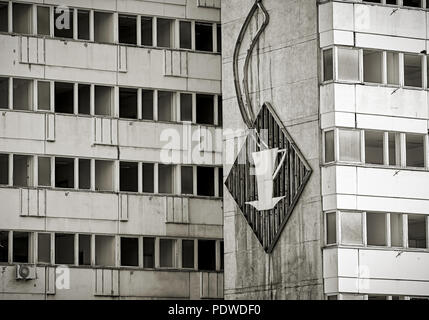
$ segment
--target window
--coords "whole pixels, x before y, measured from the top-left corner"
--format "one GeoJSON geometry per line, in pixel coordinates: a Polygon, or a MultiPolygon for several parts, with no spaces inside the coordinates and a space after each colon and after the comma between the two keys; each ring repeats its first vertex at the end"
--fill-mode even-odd
{"type": "Polygon", "coordinates": [[[0,2],[0,32],[8,32],[8,2],[2,2],[4,1],[0,2]]]}
{"type": "Polygon", "coordinates": [[[407,166],[412,167],[425,167],[424,158],[424,136],[420,135],[406,134],[406,158],[407,166]]]}
{"type": "Polygon", "coordinates": [[[323,50],[323,81],[328,81],[333,80],[333,49],[323,50]]]}
{"type": "Polygon", "coordinates": [[[64,8],[60,7],[56,7],[54,11],[54,36],[61,38],[68,38],[72,39],[74,34],[74,22],[73,24],[74,19],[73,15],[74,15],[73,9],[64,8]]]}
{"type": "Polygon", "coordinates": [[[104,266],[108,267],[111,266],[115,266],[115,237],[111,236],[107,236],[95,235],[95,262],[97,266],[104,266]]]}
{"type": "Polygon", "coordinates": [[[130,238],[122,237],[121,240],[121,266],[137,267],[139,265],[138,260],[138,238],[130,238]]]}
{"type": "Polygon", "coordinates": [[[38,185],[41,186],[50,187],[51,185],[51,158],[47,157],[38,157],[38,185]]]}
{"type": "Polygon", "coordinates": [[[74,234],[55,234],[55,264],[64,265],[70,265],[74,264],[74,238],[75,238],[74,234]]]}
{"type": "Polygon", "coordinates": [[[182,267],[185,268],[189,268],[193,269],[194,267],[194,240],[182,240],[182,267]]]}
{"type": "Polygon", "coordinates": [[[55,82],[55,112],[69,114],[73,114],[74,110],[74,87],[73,83],[69,83],[55,82]]]}
{"type": "Polygon", "coordinates": [[[181,121],[187,121],[192,122],[192,94],[182,93],[180,95],[180,105],[181,117],[181,121]]]}
{"type": "Polygon", "coordinates": [[[339,132],[339,155],[340,161],[346,161],[359,162],[361,161],[360,148],[361,148],[360,143],[360,131],[354,130],[350,130],[341,129],[339,132]]]}
{"type": "Polygon", "coordinates": [[[50,82],[46,81],[37,81],[38,93],[38,110],[50,111],[51,107],[50,86],[50,82]]]}
{"type": "Polygon", "coordinates": [[[181,193],[184,194],[193,194],[193,167],[191,166],[182,166],[181,169],[181,193]]]}
{"type": "Polygon", "coordinates": [[[196,24],[195,22],[195,40],[196,50],[201,51],[213,52],[213,26],[210,24],[197,22],[196,24]]]}
{"type": "Polygon", "coordinates": [[[220,241],[220,270],[224,270],[224,241],[220,241]]]}
{"type": "Polygon", "coordinates": [[[399,85],[399,53],[393,52],[387,52],[387,83],[391,85],[399,85]]]}
{"type": "Polygon", "coordinates": [[[222,32],[221,25],[219,24],[217,24],[217,52],[220,53],[222,52],[222,32]]]}
{"type": "Polygon", "coordinates": [[[367,244],[375,246],[387,246],[386,235],[386,214],[382,213],[366,213],[367,235],[367,244]]]}
{"type": "Polygon", "coordinates": [[[219,126],[223,126],[223,103],[222,96],[218,96],[218,124],[219,126]]]}
{"type": "Polygon", "coordinates": [[[214,96],[210,95],[197,94],[196,97],[196,120],[197,124],[206,124],[210,125],[214,124],[214,96]]]}
{"type": "Polygon", "coordinates": [[[358,212],[341,212],[341,243],[348,245],[363,245],[362,224],[362,213],[358,212]]]}
{"type": "Polygon", "coordinates": [[[365,131],[365,163],[372,164],[377,164],[382,165],[384,162],[384,154],[383,150],[384,142],[384,133],[376,131],[365,131]]]}
{"type": "Polygon", "coordinates": [[[26,34],[31,34],[32,32],[32,5],[30,4],[12,3],[13,17],[12,19],[13,23],[13,32],[17,33],[26,34]]]}
{"type": "Polygon", "coordinates": [[[395,166],[396,165],[400,162],[399,160],[400,154],[399,139],[399,135],[395,133],[389,133],[388,136],[389,142],[388,140],[389,156],[389,165],[395,166]]]}
{"type": "Polygon", "coordinates": [[[51,234],[45,233],[39,233],[38,236],[38,263],[43,263],[50,264],[51,262],[51,234]]]}
{"type": "Polygon", "coordinates": [[[81,234],[79,236],[79,265],[84,265],[86,266],[91,265],[91,235],[81,234]]]}
{"type": "Polygon", "coordinates": [[[55,160],[55,187],[60,188],[74,188],[74,159],[72,158],[64,158],[56,157],[55,160]]]}
{"type": "Polygon", "coordinates": [[[119,104],[120,118],[137,119],[137,89],[125,88],[120,88],[119,91],[119,104]]]}
{"type": "Polygon", "coordinates": [[[330,131],[325,132],[325,163],[333,162],[335,161],[334,136],[334,131],[332,130],[330,131]]]}
{"type": "Polygon", "coordinates": [[[214,196],[214,168],[212,167],[197,167],[197,195],[202,196],[214,196]]]}
{"type": "Polygon", "coordinates": [[[173,92],[163,91],[158,91],[158,120],[161,121],[174,121],[174,98],[173,100],[174,95],[173,92]]]}
{"type": "Polygon", "coordinates": [[[100,116],[111,116],[112,114],[113,96],[113,88],[108,86],[101,86],[97,85],[96,87],[95,85],[95,115],[100,116]]]}
{"type": "Polygon", "coordinates": [[[9,80],[8,78],[0,77],[0,109],[8,109],[9,107],[9,80]]]}
{"type": "Polygon", "coordinates": [[[185,49],[191,49],[191,43],[192,45],[191,36],[191,22],[185,21],[180,21],[180,48],[185,49]]]}
{"type": "Polygon", "coordinates": [[[99,12],[94,12],[94,38],[95,42],[106,43],[113,43],[114,16],[113,13],[99,12]]]}
{"type": "Polygon", "coordinates": [[[48,7],[41,6],[37,6],[37,31],[38,35],[50,35],[50,8],[48,7]]]}
{"type": "Polygon", "coordinates": [[[426,217],[422,215],[408,215],[408,244],[409,248],[427,248],[427,243],[426,236],[427,238],[426,229],[426,217]]]}
{"type": "Polygon", "coordinates": [[[404,54],[404,82],[405,86],[414,87],[419,87],[419,88],[423,87],[422,78],[422,60],[421,56],[417,55],[408,54],[404,54]]]}
{"type": "Polygon", "coordinates": [[[160,239],[160,267],[168,268],[172,268],[175,267],[176,253],[175,254],[176,248],[175,249],[176,244],[176,240],[170,239],[160,239]]]}
{"type": "Polygon", "coordinates": [[[13,79],[13,109],[18,110],[33,110],[33,80],[17,79],[13,79]]]}
{"type": "Polygon", "coordinates": [[[330,244],[335,244],[337,243],[336,230],[336,212],[326,213],[326,225],[327,234],[326,236],[328,246],[330,244]]]}
{"type": "Polygon", "coordinates": [[[0,263],[7,263],[9,259],[8,260],[9,254],[9,246],[8,248],[9,240],[9,232],[7,231],[0,231],[0,263]]]}
{"type": "Polygon", "coordinates": [[[375,295],[369,295],[368,298],[368,300],[387,300],[387,296],[375,295]]]}
{"type": "Polygon", "coordinates": [[[391,246],[394,247],[402,247],[403,245],[403,216],[400,214],[392,214],[394,213],[390,214],[390,226],[391,242],[391,246]]]}
{"type": "Polygon", "coordinates": [[[382,83],[383,59],[383,54],[381,51],[367,50],[363,50],[363,62],[364,82],[377,83],[382,83]]]}
{"type": "Polygon", "coordinates": [[[219,192],[219,196],[222,197],[223,197],[224,178],[223,177],[223,168],[219,168],[218,171],[218,180],[219,192]]]}
{"type": "Polygon", "coordinates": [[[210,271],[216,271],[216,241],[214,240],[198,240],[198,268],[199,270],[210,271]]]}
{"type": "Polygon", "coordinates": [[[90,103],[91,97],[90,99],[90,94],[91,88],[90,90],[90,85],[84,84],[79,84],[78,87],[78,113],[81,114],[89,115],[90,113],[90,103]]]}
{"type": "Polygon", "coordinates": [[[33,169],[32,171],[33,165],[32,156],[22,155],[14,155],[13,158],[13,186],[23,187],[27,187],[32,186],[33,180],[33,169]]]}
{"type": "Polygon", "coordinates": [[[127,192],[138,192],[138,163],[134,162],[120,162],[120,191],[127,192]]]}
{"type": "Polygon", "coordinates": [[[119,16],[119,43],[124,44],[129,44],[136,45],[137,43],[137,20],[136,16],[120,15],[119,16]]]}
{"type": "Polygon", "coordinates": [[[141,17],[141,44],[145,46],[153,46],[153,19],[150,17],[141,17]]]}
{"type": "Polygon", "coordinates": [[[13,235],[13,262],[16,263],[30,263],[30,233],[28,232],[15,232],[14,230],[13,235]]]}
{"type": "Polygon", "coordinates": [[[8,185],[9,183],[9,155],[7,154],[0,154],[0,185],[8,185]]]}
{"type": "Polygon", "coordinates": [[[422,5],[421,0],[403,0],[403,4],[404,6],[413,7],[422,7],[422,5]]]}
{"type": "Polygon", "coordinates": [[[150,163],[143,163],[142,165],[142,169],[143,179],[142,177],[143,185],[143,192],[148,193],[154,193],[154,164],[150,163]]]}
{"type": "Polygon", "coordinates": [[[144,268],[154,268],[155,266],[155,238],[145,237],[143,239],[143,264],[144,268]]]}
{"type": "Polygon", "coordinates": [[[169,48],[173,47],[173,20],[167,19],[158,18],[157,21],[157,42],[158,40],[157,46],[160,47],[164,47],[169,48]]]}
{"type": "Polygon", "coordinates": [[[154,91],[152,90],[142,90],[142,118],[146,120],[153,120],[154,116],[153,110],[154,91]]]}
{"type": "Polygon", "coordinates": [[[359,49],[342,48],[338,48],[338,76],[339,80],[354,81],[359,81],[359,49]]]}
{"type": "Polygon", "coordinates": [[[91,180],[91,160],[87,159],[79,159],[79,189],[85,190],[89,190],[91,187],[90,178],[91,180]]]}
{"type": "Polygon", "coordinates": [[[95,189],[98,191],[114,191],[114,161],[99,160],[95,160],[95,189]]]}
{"type": "Polygon", "coordinates": [[[173,165],[169,165],[159,164],[158,167],[158,177],[159,181],[158,183],[159,189],[159,193],[164,194],[172,194],[174,189],[174,179],[173,175],[174,169],[173,165]]]}
{"type": "Polygon", "coordinates": [[[89,31],[90,27],[89,12],[88,10],[78,10],[78,39],[85,40],[89,40],[89,31]]]}

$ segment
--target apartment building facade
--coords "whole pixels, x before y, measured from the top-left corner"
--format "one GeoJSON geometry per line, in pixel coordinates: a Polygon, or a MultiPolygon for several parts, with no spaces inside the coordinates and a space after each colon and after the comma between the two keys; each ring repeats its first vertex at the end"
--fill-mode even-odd
{"type": "Polygon", "coordinates": [[[222,130],[220,1],[198,0],[105,0],[85,1],[77,0],[33,1],[0,1],[0,299],[57,299],[210,299],[223,297],[222,130]]]}
{"type": "MultiPolygon", "coordinates": [[[[325,299],[392,300],[427,299],[429,295],[429,213],[428,209],[429,161],[429,113],[428,1],[385,0],[361,1],[286,1],[264,0],[264,5],[269,16],[269,23],[260,38],[249,67],[249,87],[257,114],[264,102],[270,102],[279,119],[307,160],[313,172],[272,251],[268,254],[260,242],[251,219],[239,207],[233,191],[225,189],[225,298],[304,299],[325,299]]],[[[237,95],[233,88],[233,49],[248,12],[255,1],[224,2],[222,18],[223,28],[232,31],[223,37],[223,92],[225,111],[225,128],[242,129],[224,140],[237,157],[248,133],[237,106],[237,95]]],[[[249,47],[265,20],[263,10],[259,7],[250,24],[243,48],[249,47]]],[[[231,177],[235,165],[228,164],[224,170],[226,179],[231,177]]],[[[241,53],[240,62],[244,61],[245,54],[241,53]]],[[[272,215],[276,219],[277,211],[273,210],[272,215]]],[[[297,176],[293,171],[289,177],[297,176]]]]}

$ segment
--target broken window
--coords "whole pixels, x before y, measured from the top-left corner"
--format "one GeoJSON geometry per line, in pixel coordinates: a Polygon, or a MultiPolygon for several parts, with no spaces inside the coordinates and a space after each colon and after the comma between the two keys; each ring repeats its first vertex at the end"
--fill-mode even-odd
{"type": "Polygon", "coordinates": [[[115,266],[115,237],[111,236],[107,236],[95,235],[95,262],[97,266],[115,266]]]}
{"type": "Polygon", "coordinates": [[[13,32],[17,33],[26,34],[32,34],[32,5],[30,4],[12,3],[13,17],[12,19],[13,23],[13,32]]]}
{"type": "Polygon", "coordinates": [[[212,24],[206,23],[201,23],[197,22],[196,24],[195,22],[195,42],[196,50],[201,51],[213,52],[213,28],[212,24]]]}
{"type": "Polygon", "coordinates": [[[173,25],[174,25],[173,20],[169,19],[165,19],[159,18],[157,20],[157,46],[160,47],[172,48],[173,46],[173,36],[174,32],[173,25]]]}
{"type": "Polygon", "coordinates": [[[13,109],[18,110],[33,110],[33,81],[24,79],[13,79],[13,109]]]}
{"type": "Polygon", "coordinates": [[[8,248],[9,240],[9,232],[7,231],[0,231],[0,263],[7,263],[9,259],[8,260],[9,254],[9,246],[8,248]]]}
{"type": "Polygon", "coordinates": [[[137,43],[137,18],[136,16],[124,15],[119,15],[119,43],[124,44],[129,44],[136,45],[137,43]]]}
{"type": "Polygon", "coordinates": [[[37,6],[37,34],[40,35],[45,35],[49,36],[50,34],[50,8],[48,7],[41,6],[37,6]]]}
{"type": "Polygon", "coordinates": [[[99,85],[95,86],[95,115],[100,116],[111,116],[112,114],[113,96],[113,89],[112,87],[104,86],[97,86],[99,85]]]}
{"type": "Polygon", "coordinates": [[[125,88],[120,88],[119,91],[119,108],[120,118],[137,119],[137,89],[125,88]]]}
{"type": "Polygon", "coordinates": [[[212,167],[197,167],[197,195],[202,196],[214,196],[214,168],[212,167]]]}
{"type": "Polygon", "coordinates": [[[155,238],[148,237],[144,237],[143,240],[143,264],[144,268],[154,268],[155,266],[155,238]]]}
{"type": "Polygon", "coordinates": [[[360,143],[360,131],[355,130],[351,130],[341,129],[339,132],[339,160],[342,161],[361,162],[360,148],[361,150],[360,143]]]}
{"type": "Polygon", "coordinates": [[[38,91],[37,98],[38,96],[38,110],[50,111],[51,107],[51,103],[50,86],[50,82],[46,81],[37,81],[38,91]]]}
{"type": "Polygon", "coordinates": [[[99,160],[95,160],[95,189],[98,191],[114,191],[114,161],[99,160]]]}
{"type": "Polygon", "coordinates": [[[363,245],[362,224],[362,213],[358,212],[341,212],[341,243],[347,245],[363,245]]]}
{"type": "Polygon", "coordinates": [[[51,262],[51,234],[47,233],[38,233],[38,263],[43,263],[50,264],[51,262]]]}
{"type": "Polygon", "coordinates": [[[136,162],[120,162],[120,191],[127,192],[138,192],[138,163],[136,162]]]}
{"type": "Polygon", "coordinates": [[[9,107],[9,78],[1,77],[0,78],[0,109],[8,109],[9,107]]]}
{"type": "Polygon", "coordinates": [[[153,18],[151,17],[141,17],[141,44],[145,46],[153,46],[153,18]]]}
{"type": "Polygon", "coordinates": [[[218,181],[219,193],[219,197],[223,197],[224,178],[223,175],[223,168],[218,168],[218,181]]]}
{"type": "Polygon", "coordinates": [[[113,43],[114,39],[113,40],[114,17],[113,13],[99,12],[94,12],[94,41],[101,43],[113,43]]]}
{"type": "Polygon", "coordinates": [[[55,187],[58,188],[74,188],[74,159],[72,158],[66,158],[56,157],[55,160],[55,187]]]}
{"type": "Polygon", "coordinates": [[[142,176],[143,186],[143,192],[148,193],[154,193],[154,164],[152,163],[143,163],[142,166],[142,170],[143,178],[142,176]]]}
{"type": "Polygon", "coordinates": [[[89,40],[90,38],[89,32],[90,26],[89,27],[90,22],[89,17],[89,11],[87,10],[78,10],[78,39],[85,40],[89,40]]]}
{"type": "Polygon", "coordinates": [[[421,56],[417,55],[409,54],[404,54],[404,82],[405,86],[413,87],[417,87],[421,88],[423,86],[422,71],[422,60],[421,56]]]}
{"type": "Polygon", "coordinates": [[[189,194],[187,195],[193,194],[193,167],[191,166],[181,166],[181,193],[184,194],[189,194]]]}
{"type": "Polygon", "coordinates": [[[334,136],[334,130],[330,130],[332,131],[326,131],[325,134],[325,150],[324,148],[325,154],[325,163],[327,163],[335,161],[334,136]]]}
{"type": "Polygon", "coordinates": [[[8,185],[9,183],[9,155],[7,154],[0,154],[0,185],[8,185]]]}
{"type": "Polygon", "coordinates": [[[372,164],[377,164],[382,165],[384,162],[384,154],[383,150],[384,142],[384,133],[376,131],[365,131],[365,163],[372,164]]]}
{"type": "Polygon", "coordinates": [[[323,51],[323,81],[328,81],[333,80],[333,49],[328,49],[323,51]]]}
{"type": "Polygon", "coordinates": [[[422,7],[422,1],[420,0],[403,0],[403,5],[407,7],[415,7],[419,8],[422,7]]]}
{"type": "Polygon", "coordinates": [[[13,262],[16,263],[29,263],[30,261],[30,233],[28,232],[15,232],[14,230],[13,235],[13,262]]]}
{"type": "Polygon", "coordinates": [[[386,237],[386,214],[382,213],[369,213],[369,211],[366,215],[367,233],[367,244],[375,246],[387,246],[386,237]]]}
{"type": "Polygon", "coordinates": [[[8,32],[8,2],[0,2],[0,32],[8,32]]]}
{"type": "Polygon", "coordinates": [[[216,241],[214,240],[198,240],[198,268],[199,270],[210,271],[216,271],[216,241]]]}
{"type": "Polygon", "coordinates": [[[38,185],[41,186],[50,187],[51,185],[51,158],[47,157],[38,157],[38,185]]]}
{"type": "Polygon", "coordinates": [[[154,90],[142,90],[142,118],[146,120],[153,120],[154,116],[153,109],[154,90]]]}
{"type": "Polygon", "coordinates": [[[121,266],[136,267],[139,265],[138,252],[138,238],[133,238],[121,237],[121,266]]]}
{"type": "Polygon", "coordinates": [[[69,114],[73,114],[74,110],[74,83],[55,82],[55,112],[69,114]]]}
{"type": "Polygon", "coordinates": [[[175,267],[176,253],[176,240],[170,239],[160,239],[160,267],[168,268],[172,268],[175,267]]]}
{"type": "Polygon", "coordinates": [[[359,50],[351,48],[338,48],[338,80],[355,81],[359,81],[359,50]]]}
{"type": "Polygon", "coordinates": [[[173,92],[165,91],[158,91],[158,120],[161,121],[174,121],[174,116],[173,118],[174,113],[173,109],[174,103],[173,99],[174,95],[173,92]]]}
{"type": "Polygon", "coordinates": [[[182,267],[185,268],[194,268],[194,240],[182,240],[182,267]]]}
{"type": "Polygon", "coordinates": [[[91,164],[91,160],[87,159],[79,159],[79,189],[85,190],[89,190],[91,187],[90,178],[91,180],[91,168],[90,170],[91,164]]]}
{"type": "Polygon", "coordinates": [[[393,52],[387,52],[387,83],[391,85],[399,85],[399,53],[393,52]]]}
{"type": "Polygon", "coordinates": [[[192,94],[182,93],[180,93],[180,105],[181,117],[181,121],[187,121],[191,122],[192,120],[192,94]]]}
{"type": "Polygon", "coordinates": [[[74,234],[67,234],[55,233],[55,264],[62,265],[74,265],[74,246],[75,238],[74,234]]]}
{"type": "Polygon", "coordinates": [[[390,214],[390,225],[391,245],[393,247],[402,247],[403,245],[403,216],[400,214],[392,214],[394,213],[390,214]]]}
{"type": "Polygon", "coordinates": [[[13,155],[13,185],[20,187],[28,187],[32,185],[33,181],[33,169],[32,171],[33,165],[32,156],[22,155],[13,155]]]}
{"type": "Polygon", "coordinates": [[[426,233],[426,217],[423,215],[408,215],[408,244],[409,248],[427,248],[426,233]]]}
{"type": "Polygon", "coordinates": [[[331,244],[335,244],[337,243],[336,230],[336,214],[335,212],[331,212],[326,214],[326,233],[327,231],[326,237],[327,245],[331,244]]]}
{"type": "Polygon", "coordinates": [[[218,126],[223,126],[223,103],[222,96],[218,96],[218,111],[217,109],[218,115],[218,126]]]}
{"type": "Polygon", "coordinates": [[[407,166],[412,167],[425,167],[424,158],[425,160],[424,136],[422,135],[406,134],[406,160],[407,166]]]}
{"type": "Polygon", "coordinates": [[[78,87],[78,113],[81,114],[89,115],[90,113],[90,103],[91,97],[90,99],[91,92],[90,85],[86,84],[79,84],[78,87]]]}
{"type": "Polygon", "coordinates": [[[196,123],[199,124],[210,124],[208,125],[214,124],[214,96],[212,95],[197,94],[196,97],[196,123]]]}
{"type": "Polygon", "coordinates": [[[159,164],[158,167],[158,179],[159,193],[164,194],[172,194],[174,189],[173,185],[174,181],[173,175],[174,169],[173,165],[169,165],[159,164]]]}
{"type": "Polygon", "coordinates": [[[72,39],[74,34],[74,27],[73,23],[74,19],[73,15],[74,15],[73,9],[70,9],[66,7],[56,7],[54,11],[54,36],[61,38],[68,38],[72,39]]]}
{"type": "Polygon", "coordinates": [[[185,49],[191,49],[192,45],[191,36],[191,22],[187,21],[180,21],[180,48],[185,49]]]}
{"type": "Polygon", "coordinates": [[[91,265],[91,235],[81,234],[79,234],[79,255],[78,259],[79,261],[79,265],[91,265]]]}
{"type": "Polygon", "coordinates": [[[363,62],[364,82],[377,83],[382,83],[383,59],[383,55],[382,51],[368,50],[363,50],[363,62]]]}
{"type": "Polygon", "coordinates": [[[217,24],[217,52],[220,53],[222,52],[222,33],[221,24],[217,24]]]}

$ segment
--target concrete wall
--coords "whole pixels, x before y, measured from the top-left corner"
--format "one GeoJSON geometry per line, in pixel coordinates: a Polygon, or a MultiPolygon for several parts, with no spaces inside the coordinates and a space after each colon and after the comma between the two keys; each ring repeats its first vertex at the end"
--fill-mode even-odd
{"type": "MultiPolygon", "coordinates": [[[[224,189],[225,267],[225,299],[323,299],[323,291],[321,243],[321,202],[320,191],[318,109],[318,67],[317,6],[315,0],[265,0],[264,3],[270,15],[270,23],[261,38],[251,65],[250,91],[254,93],[254,104],[259,109],[266,100],[271,103],[314,171],[272,254],[266,254],[226,188],[224,189]]],[[[245,127],[240,115],[233,85],[232,56],[236,39],[246,16],[254,1],[250,0],[224,2],[222,12],[223,40],[223,54],[222,58],[223,72],[224,129],[244,129],[245,127]]],[[[243,139],[238,135],[225,137],[227,145],[236,144],[236,152],[233,156],[226,154],[226,158],[235,158],[243,139]]],[[[249,36],[246,36],[240,57],[242,65],[249,42],[249,36]]],[[[257,27],[254,19],[249,31],[254,37],[257,27]]],[[[227,163],[224,172],[227,177],[232,163],[227,163]]],[[[259,24],[263,18],[261,14],[258,18],[259,24]]]]}

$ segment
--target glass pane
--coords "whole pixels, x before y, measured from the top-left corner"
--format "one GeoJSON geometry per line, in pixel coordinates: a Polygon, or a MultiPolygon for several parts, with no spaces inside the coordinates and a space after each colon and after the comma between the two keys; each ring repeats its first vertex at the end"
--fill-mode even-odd
{"type": "Polygon", "coordinates": [[[399,54],[394,52],[387,52],[387,83],[390,84],[395,85],[399,85],[399,54]]]}
{"type": "Polygon", "coordinates": [[[406,139],[406,158],[407,166],[414,167],[423,167],[425,166],[424,161],[424,136],[420,135],[415,135],[407,134],[406,139]]]}
{"type": "Polygon", "coordinates": [[[352,130],[339,130],[339,153],[340,161],[347,161],[360,162],[361,158],[360,153],[360,131],[352,130]]]}
{"type": "Polygon", "coordinates": [[[403,245],[403,225],[402,220],[403,222],[403,216],[400,214],[390,214],[390,218],[391,246],[394,247],[402,247],[403,245]]]}
{"type": "Polygon", "coordinates": [[[363,244],[362,227],[362,213],[358,212],[341,212],[341,243],[349,245],[359,245],[363,244]]]}
{"type": "Polygon", "coordinates": [[[332,213],[327,213],[326,217],[327,233],[327,244],[334,244],[337,242],[336,235],[336,213],[334,212],[332,213]]]}
{"type": "Polygon", "coordinates": [[[386,246],[386,214],[382,213],[367,213],[367,244],[377,246],[386,246]]]}
{"type": "Polygon", "coordinates": [[[180,24],[180,48],[187,49],[191,49],[191,22],[183,21],[181,21],[180,24]]]}
{"type": "Polygon", "coordinates": [[[323,51],[323,65],[324,75],[323,80],[326,81],[333,80],[333,51],[332,49],[328,49],[328,50],[323,51]]]}
{"type": "Polygon", "coordinates": [[[404,54],[404,80],[405,86],[417,87],[421,87],[423,86],[422,81],[422,61],[421,56],[417,55],[414,55],[404,54]]]}
{"type": "Polygon", "coordinates": [[[342,48],[338,48],[338,76],[340,80],[359,81],[359,51],[355,49],[342,48]]]}
{"type": "Polygon", "coordinates": [[[384,138],[384,132],[369,131],[365,131],[365,163],[372,164],[378,164],[382,165],[384,156],[383,152],[384,138]]]}
{"type": "Polygon", "coordinates": [[[426,231],[426,216],[422,215],[408,215],[408,242],[410,248],[427,248],[426,231]]]}
{"type": "Polygon", "coordinates": [[[167,239],[161,239],[160,242],[160,267],[174,267],[175,265],[175,240],[167,239]]]}
{"type": "Polygon", "coordinates": [[[399,158],[399,148],[396,147],[398,142],[399,142],[398,135],[394,133],[389,133],[389,165],[396,165],[399,161],[396,160],[399,158]]]}
{"type": "Polygon", "coordinates": [[[382,83],[382,58],[383,56],[381,51],[365,50],[363,52],[364,82],[378,83],[382,83]]]}
{"type": "Polygon", "coordinates": [[[331,131],[325,132],[325,162],[327,163],[335,161],[334,144],[334,132],[333,130],[331,131]]]}

